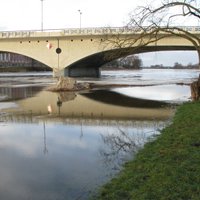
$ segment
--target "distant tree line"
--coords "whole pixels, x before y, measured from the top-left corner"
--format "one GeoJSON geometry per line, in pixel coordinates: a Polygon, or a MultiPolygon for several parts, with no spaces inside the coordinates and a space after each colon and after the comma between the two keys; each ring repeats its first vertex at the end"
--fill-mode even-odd
{"type": "Polygon", "coordinates": [[[104,69],[110,68],[111,69],[140,69],[142,66],[142,60],[138,57],[140,56],[134,55],[132,55],[122,58],[117,59],[108,63],[101,67],[104,69]]]}
{"type": "Polygon", "coordinates": [[[157,65],[152,65],[149,67],[144,67],[146,68],[161,69],[170,69],[168,68],[172,69],[170,68],[177,69],[199,69],[199,64],[194,64],[190,63],[186,65],[180,64],[182,63],[175,62],[173,66],[164,66],[163,64],[157,65]]]}
{"type": "Polygon", "coordinates": [[[199,69],[199,64],[194,64],[190,63],[187,65],[183,65],[177,62],[175,63],[174,64],[173,68],[178,69],[185,69],[183,68],[190,69],[199,69]]]}

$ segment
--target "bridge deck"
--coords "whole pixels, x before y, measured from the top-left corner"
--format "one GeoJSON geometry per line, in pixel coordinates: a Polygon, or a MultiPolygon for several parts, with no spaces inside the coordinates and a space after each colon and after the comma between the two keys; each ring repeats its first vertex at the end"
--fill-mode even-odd
{"type": "MultiPolygon", "coordinates": [[[[32,30],[12,31],[4,31],[0,32],[0,39],[17,38],[26,38],[51,37],[56,37],[75,36],[99,35],[116,34],[125,34],[123,35],[132,34],[139,34],[143,31],[140,28],[136,27],[130,27],[132,28],[126,27],[98,27],[94,28],[80,28],[61,29],[43,30],[44,31],[38,30],[32,30]]],[[[200,34],[200,27],[198,26],[193,26],[189,27],[178,27],[186,31],[188,31],[195,34],[200,34]]]]}

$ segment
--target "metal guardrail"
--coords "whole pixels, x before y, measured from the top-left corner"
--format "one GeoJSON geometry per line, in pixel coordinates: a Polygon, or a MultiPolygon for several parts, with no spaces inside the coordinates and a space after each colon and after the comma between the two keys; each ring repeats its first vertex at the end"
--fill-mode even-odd
{"type": "MultiPolygon", "coordinates": [[[[78,36],[83,35],[81,36],[96,35],[100,35],[119,34],[138,34],[142,32],[142,29],[138,27],[98,27],[94,28],[77,28],[61,29],[57,29],[39,30],[31,30],[11,31],[1,31],[0,34],[0,38],[23,38],[42,37],[51,37],[74,36],[78,36]]],[[[198,26],[182,27],[180,26],[176,28],[180,28],[183,30],[188,31],[192,33],[200,33],[200,27],[198,26]]]]}

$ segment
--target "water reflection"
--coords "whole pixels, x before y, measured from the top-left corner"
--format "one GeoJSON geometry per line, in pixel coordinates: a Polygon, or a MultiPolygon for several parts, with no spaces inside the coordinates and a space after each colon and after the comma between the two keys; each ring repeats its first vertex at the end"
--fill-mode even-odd
{"type": "Polygon", "coordinates": [[[48,152],[46,138],[46,128],[45,121],[43,122],[44,132],[44,149],[43,150],[44,154],[47,154],[48,152]]]}
{"type": "Polygon", "coordinates": [[[155,121],[154,123],[150,123],[146,121],[147,122],[140,123],[142,122],[134,122],[134,125],[130,127],[124,127],[116,126],[114,130],[114,132],[108,132],[106,135],[104,134],[101,135],[104,144],[100,150],[100,154],[102,155],[104,162],[107,166],[111,166],[111,162],[115,170],[117,170],[121,169],[121,164],[128,160],[130,155],[131,155],[132,158],[136,152],[148,141],[146,140],[154,139],[155,136],[159,134],[161,129],[168,123],[164,122],[166,123],[155,121]]]}
{"type": "MultiPolygon", "coordinates": [[[[31,122],[24,123],[20,122],[10,123],[4,117],[4,122],[0,123],[1,132],[0,133],[0,195],[0,199],[5,199],[9,200],[16,199],[37,199],[41,200],[52,199],[88,199],[88,195],[96,190],[98,186],[106,182],[112,175],[116,173],[116,163],[122,162],[122,157],[118,157],[123,154],[118,151],[118,156],[112,157],[113,161],[109,163],[106,161],[105,152],[108,153],[114,139],[107,139],[113,137],[121,138],[128,144],[131,140],[131,144],[138,146],[142,144],[154,129],[152,122],[132,121],[127,122],[112,121],[112,123],[90,124],[83,121],[81,125],[74,122],[74,124],[47,121],[43,119],[38,118],[31,122]],[[129,136],[125,136],[126,131],[131,135],[129,140],[129,136]],[[116,132],[120,126],[120,131],[116,132]],[[102,149],[105,150],[103,156],[102,149]],[[145,130],[145,134],[141,133],[145,130]]],[[[123,159],[128,158],[131,152],[124,146],[123,159]]]]}
{"type": "Polygon", "coordinates": [[[111,178],[117,171],[124,160],[130,158],[133,152],[146,141],[149,136],[146,132],[151,132],[154,128],[154,119],[165,120],[169,118],[173,112],[170,108],[161,106],[162,102],[158,102],[158,106],[144,107],[137,105],[135,99],[124,96],[113,92],[100,90],[88,93],[78,93],[70,92],[54,93],[36,88],[31,92],[27,93],[27,90],[21,88],[20,94],[25,93],[16,100],[15,96],[9,96],[17,106],[17,108],[8,109],[0,115],[0,150],[0,199],[19,199],[23,200],[30,199],[37,199],[41,200],[48,199],[87,199],[91,193],[95,192],[97,187],[111,178]],[[112,104],[104,99],[105,95],[109,95],[114,103],[112,104]],[[119,150],[116,144],[122,145],[122,141],[127,143],[119,150]],[[48,113],[47,106],[51,104],[51,113],[48,113]],[[150,121],[134,121],[137,119],[145,119],[150,121]],[[129,135],[125,136],[125,133],[132,135],[129,142],[129,135]],[[115,142],[121,138],[120,143],[115,142]]]}
{"type": "Polygon", "coordinates": [[[30,86],[28,87],[0,87],[0,97],[1,97],[0,101],[10,101],[23,99],[35,96],[38,92],[39,91],[40,91],[45,87],[33,86],[35,87],[31,86],[30,86]]]}
{"type": "MultiPolygon", "coordinates": [[[[48,132],[47,140],[49,141],[50,151],[47,158],[41,157],[41,142],[42,138],[40,135],[41,131],[37,131],[42,127],[39,125],[33,125],[27,124],[20,128],[20,125],[15,124],[12,131],[8,131],[7,127],[1,127],[1,164],[0,175],[1,179],[0,194],[0,199],[74,199],[81,194],[84,187],[87,182],[87,180],[93,182],[94,180],[88,177],[90,173],[87,168],[94,174],[97,167],[97,163],[93,161],[94,157],[91,160],[87,158],[93,151],[93,149],[89,149],[87,142],[79,142],[76,138],[77,135],[75,130],[70,134],[65,135],[63,129],[61,132],[62,126],[56,126],[53,130],[57,129],[59,135],[55,136],[49,129],[52,128],[52,124],[47,126],[48,132]],[[23,131],[23,129],[28,129],[32,130],[35,129],[35,131],[23,131]]],[[[66,131],[73,130],[75,127],[65,127],[66,131]]],[[[88,191],[88,187],[87,187],[84,192],[88,191]]],[[[89,188],[92,188],[90,184],[89,183],[89,188]]]]}
{"type": "Polygon", "coordinates": [[[122,94],[130,97],[134,97],[140,99],[148,99],[151,105],[151,102],[161,101],[174,103],[175,102],[179,103],[184,101],[188,101],[190,99],[191,93],[189,85],[178,85],[174,84],[168,85],[169,84],[165,85],[160,85],[144,87],[132,87],[131,89],[127,87],[125,88],[120,88],[112,89],[112,91],[121,93],[122,94]]]}
{"type": "Polygon", "coordinates": [[[36,116],[51,117],[51,118],[60,116],[60,120],[67,118],[76,118],[111,119],[156,119],[167,119],[172,113],[171,109],[166,107],[167,103],[163,102],[155,101],[141,100],[134,98],[128,97],[111,91],[107,91],[99,90],[88,93],[75,93],[71,92],[55,93],[43,90],[38,92],[35,96],[15,101],[18,107],[15,109],[5,110],[13,113],[22,112],[30,114],[36,116]],[[51,112],[51,115],[47,114],[51,112]]]}
{"type": "MultiPolygon", "coordinates": [[[[42,90],[42,87],[22,86],[23,82],[18,86],[14,85],[8,89],[0,88],[0,110],[1,108],[0,118],[0,199],[13,200],[17,199],[24,200],[31,199],[44,200],[89,199],[90,194],[96,191],[97,188],[111,178],[120,168],[121,164],[135,154],[139,148],[141,148],[147,140],[157,133],[159,129],[166,125],[166,124],[173,114],[174,110],[164,101],[145,100],[143,97],[137,96],[135,91],[131,94],[134,88],[123,89],[107,90],[99,90],[81,93],[68,92],[54,93],[48,91],[42,90]],[[5,109],[5,104],[14,104],[13,108],[5,109]],[[50,104],[51,112],[47,109],[50,104]]],[[[35,81],[28,78],[28,81],[34,82],[35,81]]]]}
{"type": "Polygon", "coordinates": [[[129,95],[131,91],[135,89],[130,87],[128,88],[121,88],[115,89],[117,92],[110,90],[99,90],[93,91],[86,93],[80,95],[87,97],[96,101],[108,104],[119,106],[127,107],[144,108],[157,108],[169,105],[168,103],[160,101],[156,101],[147,99],[137,98],[134,96],[123,95],[123,93],[121,93],[125,90],[126,92],[128,89],[129,93],[129,95]]]}

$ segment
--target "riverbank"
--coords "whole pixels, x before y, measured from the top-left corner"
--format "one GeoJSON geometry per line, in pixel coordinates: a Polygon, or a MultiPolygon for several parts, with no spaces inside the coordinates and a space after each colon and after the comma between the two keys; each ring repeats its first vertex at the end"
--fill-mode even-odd
{"type": "Polygon", "coordinates": [[[107,200],[120,200],[124,199],[126,200],[130,199],[137,200],[146,200],[153,199],[151,200],[164,199],[162,200],[180,199],[197,200],[200,196],[200,120],[200,102],[195,102],[191,103],[185,103],[178,108],[171,125],[164,129],[157,139],[146,144],[143,149],[139,151],[134,160],[126,163],[121,173],[109,183],[104,186],[101,190],[98,199],[107,200]]]}

